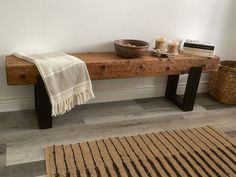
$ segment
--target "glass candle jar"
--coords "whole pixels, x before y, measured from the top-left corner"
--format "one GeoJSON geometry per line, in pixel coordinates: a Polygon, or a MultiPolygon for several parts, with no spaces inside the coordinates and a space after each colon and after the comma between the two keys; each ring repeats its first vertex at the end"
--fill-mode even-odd
{"type": "Polygon", "coordinates": [[[157,37],[155,43],[155,49],[163,49],[164,48],[166,43],[166,39],[162,37],[157,37]]]}
{"type": "Polygon", "coordinates": [[[167,45],[167,53],[177,53],[178,45],[179,43],[176,41],[169,41],[167,45]]]}

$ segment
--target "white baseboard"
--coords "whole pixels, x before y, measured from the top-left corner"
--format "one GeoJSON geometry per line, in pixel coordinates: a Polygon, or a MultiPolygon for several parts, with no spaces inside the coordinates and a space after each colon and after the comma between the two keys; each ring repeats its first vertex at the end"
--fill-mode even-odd
{"type": "Polygon", "coordinates": [[[15,98],[5,99],[0,99],[0,112],[18,111],[21,110],[34,109],[34,98],[32,97],[28,97],[24,98],[17,98],[13,99],[15,98]]]}
{"type": "MultiPolygon", "coordinates": [[[[143,87],[137,88],[128,89],[118,90],[111,90],[104,92],[95,92],[96,99],[93,100],[88,103],[91,103],[108,102],[113,101],[117,101],[126,100],[143,98],[160,97],[164,96],[165,94],[166,85],[160,85],[158,86],[152,85],[150,86],[143,87]]],[[[208,92],[208,82],[206,81],[201,81],[199,85],[198,92],[199,93],[204,93],[208,92]]],[[[182,94],[184,94],[186,83],[179,83],[177,93],[181,95],[182,94]]]]}
{"type": "MultiPolygon", "coordinates": [[[[165,90],[166,85],[160,85],[158,86],[153,85],[149,86],[143,87],[128,89],[121,89],[105,91],[96,91],[95,89],[95,93],[96,99],[93,100],[88,103],[91,103],[107,102],[125,100],[144,98],[159,97],[160,97],[164,96],[165,90]]],[[[33,97],[30,97],[26,98],[0,99],[0,112],[18,111],[21,110],[34,109],[34,99],[33,97]]],[[[199,93],[203,93],[207,92],[207,85],[208,85],[207,81],[201,81],[199,85],[198,92],[199,93]]],[[[186,83],[180,83],[178,86],[178,94],[183,94],[184,92],[186,83]]]]}

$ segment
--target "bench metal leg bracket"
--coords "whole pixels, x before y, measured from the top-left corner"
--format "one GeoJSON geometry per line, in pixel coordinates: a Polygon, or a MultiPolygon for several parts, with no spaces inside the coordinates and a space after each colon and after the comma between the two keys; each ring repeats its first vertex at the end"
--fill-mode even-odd
{"type": "Polygon", "coordinates": [[[165,97],[170,100],[174,103],[181,109],[184,111],[192,111],[194,106],[195,100],[197,93],[198,88],[203,66],[195,66],[197,67],[192,67],[189,74],[185,91],[183,98],[176,94],[179,79],[179,75],[172,75],[168,76],[168,78],[166,90],[165,97]]]}
{"type": "Polygon", "coordinates": [[[38,77],[37,83],[36,83],[34,87],[35,101],[35,109],[38,120],[40,130],[41,129],[53,128],[52,127],[52,122],[51,109],[51,105],[46,89],[44,85],[44,83],[41,77],[38,77]]]}

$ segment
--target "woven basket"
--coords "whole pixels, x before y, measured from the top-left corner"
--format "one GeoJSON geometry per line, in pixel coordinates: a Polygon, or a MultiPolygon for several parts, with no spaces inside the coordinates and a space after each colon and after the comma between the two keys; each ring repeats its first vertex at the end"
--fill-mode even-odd
{"type": "Polygon", "coordinates": [[[209,84],[209,92],[214,98],[220,102],[227,104],[236,104],[236,61],[221,61],[220,64],[218,71],[214,72],[213,71],[210,75],[209,84]]]}

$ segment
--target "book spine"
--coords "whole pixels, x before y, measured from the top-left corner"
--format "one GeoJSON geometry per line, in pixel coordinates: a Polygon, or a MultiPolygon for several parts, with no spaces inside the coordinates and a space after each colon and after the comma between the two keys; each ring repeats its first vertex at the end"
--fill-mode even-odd
{"type": "Polygon", "coordinates": [[[183,46],[186,47],[193,48],[202,49],[209,50],[213,50],[216,48],[213,46],[200,44],[188,43],[185,42],[183,46]]]}

